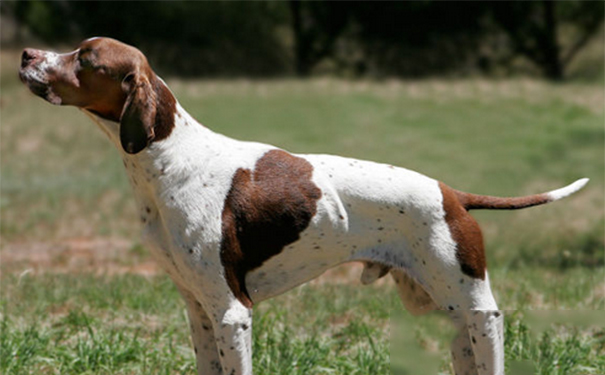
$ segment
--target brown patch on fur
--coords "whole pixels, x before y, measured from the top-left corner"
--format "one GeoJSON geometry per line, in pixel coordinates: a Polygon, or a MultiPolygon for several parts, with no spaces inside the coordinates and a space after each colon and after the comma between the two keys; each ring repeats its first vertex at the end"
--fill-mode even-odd
{"type": "Polygon", "coordinates": [[[176,100],[174,96],[167,87],[157,76],[154,81],[154,89],[156,93],[156,114],[154,127],[155,137],[153,141],[160,141],[168,137],[171,133],[174,126],[174,119],[176,111],[176,100]]]}
{"type": "Polygon", "coordinates": [[[481,195],[476,195],[451,189],[454,191],[463,207],[467,210],[478,209],[488,209],[511,210],[521,209],[551,202],[553,200],[546,194],[539,194],[521,197],[510,197],[510,198],[481,195]]]}
{"type": "Polygon", "coordinates": [[[281,150],[271,150],[258,160],[253,171],[241,168],[237,170],[233,178],[231,188],[227,196],[222,215],[222,226],[221,261],[225,269],[225,275],[230,288],[241,303],[250,308],[253,304],[245,285],[245,276],[249,271],[259,267],[268,259],[280,253],[284,247],[298,240],[301,232],[307,228],[317,209],[317,202],[322,196],[321,190],[311,181],[313,168],[307,161],[281,150]]]}
{"type": "Polygon", "coordinates": [[[440,182],[439,186],[443,196],[443,207],[446,214],[445,218],[453,238],[456,243],[456,257],[460,264],[461,270],[464,274],[474,278],[485,279],[486,263],[482,234],[478,224],[461,203],[455,190],[440,182]]]}

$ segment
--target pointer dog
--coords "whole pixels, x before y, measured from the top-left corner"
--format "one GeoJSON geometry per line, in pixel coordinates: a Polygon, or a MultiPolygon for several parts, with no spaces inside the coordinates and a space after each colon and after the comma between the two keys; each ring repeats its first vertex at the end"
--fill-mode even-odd
{"type": "Polygon", "coordinates": [[[330,268],[346,262],[359,261],[366,263],[361,279],[366,285],[390,272],[405,306],[414,315],[437,309],[448,311],[460,332],[452,343],[453,364],[458,375],[499,375],[504,373],[503,318],[491,293],[480,227],[467,211],[473,209],[517,209],[558,200],[581,189],[588,180],[582,179],[564,188],[547,193],[519,198],[501,198],[465,193],[408,169],[330,155],[295,155],[266,144],[237,141],[215,133],[198,123],[181,107],[165,83],[152,71],[144,55],[138,49],[109,38],[95,38],[84,41],[75,51],[65,54],[29,49],[23,51],[20,77],[33,93],[54,104],[73,105],[85,110],[118,148],[136,196],[145,243],[175,283],[186,302],[199,374],[252,375],[251,331],[253,305],[317,277],[330,268]]]}

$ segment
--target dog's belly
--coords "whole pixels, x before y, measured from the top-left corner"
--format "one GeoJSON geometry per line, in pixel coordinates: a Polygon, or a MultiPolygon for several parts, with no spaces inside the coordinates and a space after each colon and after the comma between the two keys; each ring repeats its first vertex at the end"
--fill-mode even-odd
{"type": "Polygon", "coordinates": [[[285,292],[299,285],[317,277],[330,268],[347,261],[350,257],[350,251],[340,244],[336,245],[334,238],[326,238],[326,233],[317,227],[311,227],[301,234],[300,240],[288,246],[280,253],[267,260],[259,267],[248,272],[246,276],[246,287],[253,302],[257,303],[285,292]]]}
{"type": "Polygon", "coordinates": [[[403,270],[413,278],[422,281],[422,275],[418,275],[414,268],[417,262],[429,262],[430,254],[425,254],[425,248],[420,244],[429,242],[430,233],[428,229],[416,228],[410,223],[391,221],[384,214],[380,222],[386,227],[379,229],[364,220],[351,220],[349,230],[343,231],[325,227],[312,227],[302,233],[300,240],[288,246],[280,253],[267,260],[259,267],[248,272],[246,276],[246,286],[251,299],[256,303],[276,296],[319,276],[329,269],[344,263],[358,261],[368,261],[403,270]]]}

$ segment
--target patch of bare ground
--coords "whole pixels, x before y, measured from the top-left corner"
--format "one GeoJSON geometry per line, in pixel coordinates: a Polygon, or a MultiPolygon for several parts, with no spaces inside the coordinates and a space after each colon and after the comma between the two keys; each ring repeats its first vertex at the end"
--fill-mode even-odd
{"type": "Polygon", "coordinates": [[[153,260],[133,250],[134,244],[126,240],[115,238],[87,238],[81,237],[47,242],[19,242],[4,244],[0,253],[0,268],[3,274],[20,274],[27,272],[36,274],[43,273],[85,273],[99,275],[111,275],[128,273],[146,275],[155,275],[161,271],[153,260]]]}

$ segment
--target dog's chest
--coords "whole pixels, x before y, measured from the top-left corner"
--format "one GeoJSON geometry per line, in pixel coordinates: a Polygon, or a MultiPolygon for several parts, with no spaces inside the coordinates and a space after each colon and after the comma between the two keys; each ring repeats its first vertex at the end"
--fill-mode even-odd
{"type": "Polygon", "coordinates": [[[221,194],[216,188],[208,186],[203,175],[193,181],[188,177],[176,175],[165,169],[170,165],[166,163],[160,170],[138,166],[126,167],[134,193],[142,228],[142,242],[150,250],[161,267],[178,283],[185,283],[186,278],[190,277],[188,270],[192,269],[193,263],[197,268],[214,265],[209,254],[208,248],[220,240],[220,224],[217,229],[216,218],[221,211],[214,203],[221,194]],[[204,261],[200,259],[202,254],[206,255],[204,261]],[[170,179],[174,183],[167,183],[170,179]]]}
{"type": "Polygon", "coordinates": [[[126,168],[135,194],[141,222],[143,226],[143,243],[150,249],[161,266],[180,285],[190,285],[194,280],[200,283],[215,283],[224,276],[220,253],[222,234],[222,215],[226,198],[230,190],[233,177],[240,168],[253,168],[256,160],[267,151],[268,147],[255,144],[242,145],[238,143],[224,145],[219,142],[223,140],[219,138],[211,147],[206,148],[205,152],[184,152],[181,146],[182,155],[168,155],[160,154],[138,164],[125,162],[126,168]]]}

